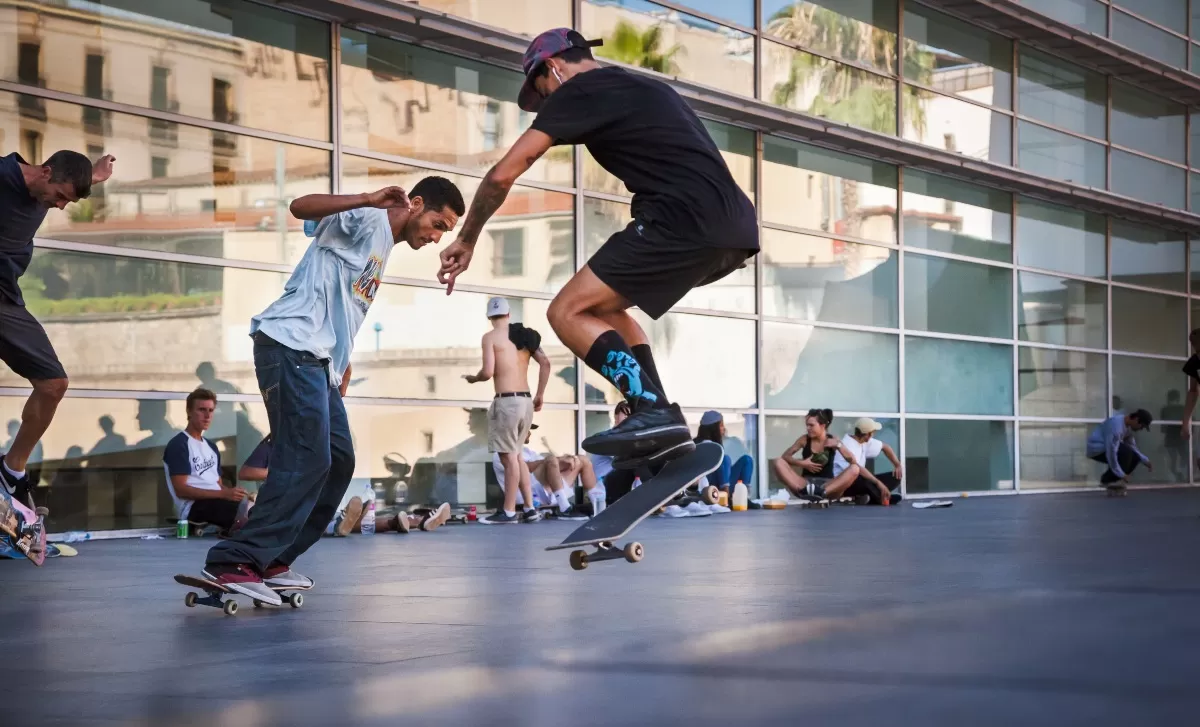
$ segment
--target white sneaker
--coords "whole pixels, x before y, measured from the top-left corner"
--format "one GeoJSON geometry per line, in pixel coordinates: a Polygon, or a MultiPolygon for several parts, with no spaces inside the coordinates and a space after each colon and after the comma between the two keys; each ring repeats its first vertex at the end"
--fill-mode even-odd
{"type": "Polygon", "coordinates": [[[732,511],[730,508],[714,503],[714,504],[707,506],[711,514],[720,514],[729,513],[732,511]]]}
{"type": "Polygon", "coordinates": [[[290,568],[282,572],[264,576],[263,583],[270,588],[311,589],[315,582],[310,578],[296,572],[290,568]]]}
{"type": "Polygon", "coordinates": [[[688,516],[697,517],[707,516],[712,514],[709,508],[709,506],[701,502],[693,501],[684,509],[688,516]]]}

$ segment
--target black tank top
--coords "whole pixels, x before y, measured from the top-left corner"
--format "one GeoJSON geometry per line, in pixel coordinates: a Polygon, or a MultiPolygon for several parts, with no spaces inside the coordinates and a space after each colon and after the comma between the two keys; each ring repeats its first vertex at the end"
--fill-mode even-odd
{"type": "Polygon", "coordinates": [[[833,460],[837,450],[836,446],[830,447],[830,437],[827,436],[825,442],[825,447],[821,450],[814,453],[811,440],[807,440],[801,451],[802,455],[802,459],[810,459],[815,455],[819,458],[824,456],[825,460],[823,463],[818,461],[815,463],[824,465],[820,472],[807,474],[808,478],[831,479],[834,477],[833,468],[833,460]]]}

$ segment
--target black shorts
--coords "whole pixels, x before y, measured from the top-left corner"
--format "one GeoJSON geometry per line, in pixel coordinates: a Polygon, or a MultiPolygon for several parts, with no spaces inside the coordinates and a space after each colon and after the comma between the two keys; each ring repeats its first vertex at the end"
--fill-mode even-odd
{"type": "Polygon", "coordinates": [[[24,306],[0,301],[0,360],[19,376],[32,381],[67,378],[66,374],[43,327],[24,306]]]}
{"type": "Polygon", "coordinates": [[[758,250],[706,246],[700,243],[681,240],[658,234],[635,219],[624,229],[611,236],[588,262],[588,266],[600,280],[656,321],[693,289],[719,280],[744,265],[758,250]]]}

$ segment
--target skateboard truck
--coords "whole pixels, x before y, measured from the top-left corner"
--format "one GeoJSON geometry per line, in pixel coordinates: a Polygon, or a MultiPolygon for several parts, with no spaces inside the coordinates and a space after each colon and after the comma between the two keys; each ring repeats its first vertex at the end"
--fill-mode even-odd
{"type": "Polygon", "coordinates": [[[594,545],[595,552],[591,554],[584,550],[574,550],[570,556],[570,564],[573,570],[585,570],[589,563],[623,558],[631,563],[636,563],[642,560],[644,556],[644,548],[640,542],[630,542],[622,548],[617,548],[611,542],[603,541],[594,545]]]}

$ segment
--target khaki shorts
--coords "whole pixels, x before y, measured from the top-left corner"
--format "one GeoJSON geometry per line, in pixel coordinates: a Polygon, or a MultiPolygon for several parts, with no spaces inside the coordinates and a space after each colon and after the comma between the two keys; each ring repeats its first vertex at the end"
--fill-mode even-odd
{"type": "Polygon", "coordinates": [[[489,453],[519,453],[523,451],[525,441],[529,435],[534,411],[532,399],[527,396],[495,398],[488,410],[488,425],[489,453]]]}

